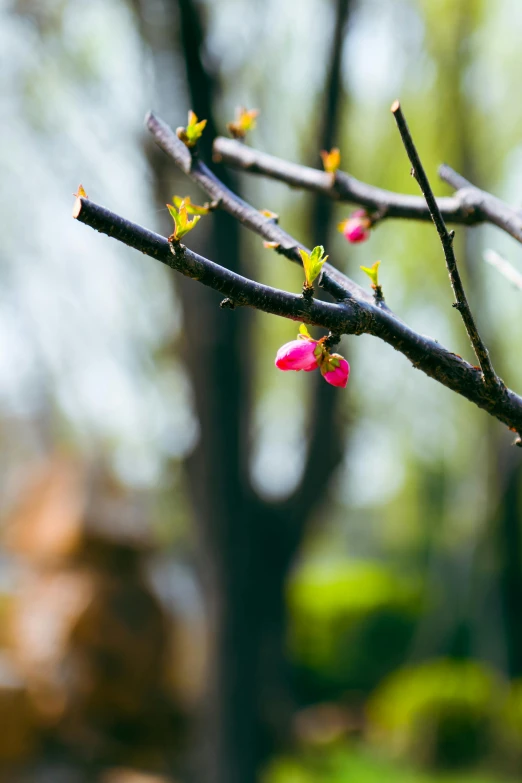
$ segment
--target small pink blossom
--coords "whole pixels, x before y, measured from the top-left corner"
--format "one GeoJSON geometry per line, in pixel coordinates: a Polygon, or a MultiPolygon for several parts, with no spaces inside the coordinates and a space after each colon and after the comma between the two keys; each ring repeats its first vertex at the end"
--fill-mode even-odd
{"type": "Polygon", "coordinates": [[[338,354],[331,354],[324,362],[321,368],[322,375],[327,382],[334,386],[338,387],[345,388],[349,379],[350,369],[349,362],[338,354]]]}
{"type": "Polygon", "coordinates": [[[371,222],[368,215],[365,210],[356,210],[351,216],[339,224],[339,229],[346,239],[351,243],[359,243],[367,240],[370,235],[371,222]]]}
{"type": "Polygon", "coordinates": [[[344,388],[347,384],[350,372],[349,363],[340,354],[331,354],[325,345],[325,337],[318,341],[312,338],[303,323],[300,328],[300,333],[298,339],[285,344],[277,352],[275,363],[278,368],[284,371],[292,370],[296,371],[301,370],[308,372],[318,368],[327,382],[334,386],[344,388]]]}
{"type": "Polygon", "coordinates": [[[297,371],[299,370],[310,371],[319,367],[315,353],[317,342],[313,340],[300,338],[287,343],[278,350],[275,361],[276,366],[283,371],[293,370],[297,371]]]}

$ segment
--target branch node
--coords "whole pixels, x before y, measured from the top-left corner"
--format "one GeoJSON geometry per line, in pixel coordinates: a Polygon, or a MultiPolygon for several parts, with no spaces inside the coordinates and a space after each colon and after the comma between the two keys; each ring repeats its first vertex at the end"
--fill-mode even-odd
{"type": "Polygon", "coordinates": [[[220,302],[220,308],[223,309],[233,310],[236,309],[237,305],[231,298],[227,297],[220,302]]]}
{"type": "Polygon", "coordinates": [[[214,211],[219,209],[221,207],[222,203],[222,198],[220,197],[218,198],[213,200],[209,202],[206,202],[204,206],[210,211],[214,211]]]}
{"type": "Polygon", "coordinates": [[[169,246],[172,253],[178,260],[183,258],[185,251],[185,247],[181,243],[181,242],[172,235],[168,237],[169,246]]]}
{"type": "Polygon", "coordinates": [[[341,334],[330,331],[325,339],[324,338],[323,344],[326,349],[329,350],[334,347],[340,342],[341,338],[341,334]]]}
{"type": "Polygon", "coordinates": [[[372,285],[374,292],[373,296],[374,296],[375,303],[379,306],[385,304],[384,294],[381,285],[372,285]]]}
{"type": "Polygon", "coordinates": [[[302,296],[305,301],[309,303],[313,300],[314,294],[314,290],[313,285],[309,285],[309,284],[305,282],[302,288],[302,296]]]}
{"type": "Polygon", "coordinates": [[[410,162],[416,173],[416,177],[425,199],[434,224],[438,232],[444,253],[446,264],[456,301],[453,305],[461,314],[467,333],[483,374],[484,380],[487,385],[496,386],[497,377],[492,365],[487,349],[480,335],[468,302],[458,267],[453,247],[454,231],[449,232],[421,161],[406,120],[399,105],[398,101],[394,101],[392,108],[400,135],[410,162]]]}
{"type": "Polygon", "coordinates": [[[373,212],[368,214],[369,221],[372,227],[376,225],[387,216],[389,209],[388,205],[383,203],[373,212]]]}

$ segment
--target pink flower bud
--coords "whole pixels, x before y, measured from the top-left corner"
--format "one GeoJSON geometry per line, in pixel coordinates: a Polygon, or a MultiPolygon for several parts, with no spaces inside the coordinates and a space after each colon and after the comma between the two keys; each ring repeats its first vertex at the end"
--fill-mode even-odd
{"type": "Polygon", "coordinates": [[[351,243],[359,243],[367,240],[370,235],[371,222],[365,210],[357,210],[348,218],[340,224],[339,228],[347,240],[351,243]]]}
{"type": "Polygon", "coordinates": [[[297,371],[300,370],[310,371],[316,369],[318,365],[317,359],[314,353],[317,345],[316,341],[305,339],[296,339],[284,345],[278,350],[275,361],[275,365],[280,369],[284,371],[293,370],[297,371]]]}
{"type": "Polygon", "coordinates": [[[325,380],[332,385],[338,387],[345,388],[349,379],[350,369],[349,362],[338,354],[331,354],[321,367],[321,371],[325,380]]]}

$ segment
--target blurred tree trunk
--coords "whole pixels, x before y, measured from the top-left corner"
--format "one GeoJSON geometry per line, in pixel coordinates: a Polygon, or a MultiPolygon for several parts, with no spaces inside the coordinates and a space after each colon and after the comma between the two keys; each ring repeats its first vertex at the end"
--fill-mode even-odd
{"type": "MultiPolygon", "coordinates": [[[[292,705],[284,649],[286,624],[285,581],[308,523],[325,496],[329,480],[342,455],[340,426],[334,426],[339,393],[319,379],[311,415],[309,449],[302,480],[292,496],[279,504],[266,503],[256,496],[249,483],[249,430],[251,411],[250,369],[250,315],[245,308],[233,312],[220,310],[217,294],[187,280],[177,280],[184,311],[185,357],[193,385],[201,437],[186,466],[200,543],[201,574],[207,600],[210,630],[210,689],[206,703],[205,738],[198,744],[197,778],[209,783],[254,783],[261,763],[273,748],[288,738],[292,705]]],[[[161,22],[163,37],[177,50],[181,43],[191,108],[208,122],[200,149],[203,160],[211,161],[211,142],[216,133],[214,106],[219,89],[219,74],[212,70],[203,55],[204,35],[200,4],[192,0],[165,0],[161,22]]],[[[242,272],[238,223],[219,211],[205,221],[211,230],[198,232],[196,249],[226,267],[242,272]]],[[[332,57],[327,78],[327,101],[320,147],[329,147],[338,114],[342,36],[348,12],[348,0],[338,0],[332,57]]],[[[155,178],[158,203],[163,204],[170,193],[166,186],[169,163],[163,154],[153,151],[150,157],[155,178]]],[[[323,201],[316,209],[316,233],[325,242],[331,217],[331,206],[323,201]]],[[[147,21],[146,0],[135,0],[145,38],[153,49],[155,37],[147,21]]],[[[237,192],[237,182],[229,172],[220,168],[219,177],[237,192]]]]}
{"type": "Polygon", "coordinates": [[[499,571],[499,582],[506,646],[506,662],[509,676],[514,678],[522,676],[522,626],[521,617],[522,595],[522,538],[520,526],[520,491],[522,483],[522,460],[518,450],[511,449],[512,453],[507,455],[504,447],[504,459],[498,464],[502,467],[498,482],[504,489],[501,498],[496,526],[497,534],[497,552],[499,571]]]}

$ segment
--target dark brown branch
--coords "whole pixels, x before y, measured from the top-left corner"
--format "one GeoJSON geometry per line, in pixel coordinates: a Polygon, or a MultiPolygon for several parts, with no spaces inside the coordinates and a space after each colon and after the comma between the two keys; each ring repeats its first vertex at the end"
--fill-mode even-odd
{"type": "Polygon", "coordinates": [[[357,303],[335,304],[317,300],[307,301],[301,296],[252,281],[201,256],[180,244],[171,243],[165,238],[125,219],[88,199],[78,197],[73,208],[73,217],[100,232],[112,237],[169,266],[187,277],[194,279],[230,298],[236,306],[249,306],[265,312],[343,333],[361,333],[372,315],[357,303]]]}
{"type": "MultiPolygon", "coordinates": [[[[335,200],[356,204],[379,213],[380,218],[405,218],[423,220],[432,220],[423,197],[401,194],[379,188],[360,181],[349,174],[338,170],[334,182],[331,175],[320,170],[289,162],[246,146],[232,139],[217,137],[214,142],[214,160],[219,161],[250,173],[263,175],[283,182],[293,187],[315,191],[335,200]]],[[[464,205],[458,196],[437,199],[446,220],[453,223],[473,224],[481,221],[481,217],[475,212],[472,205],[464,205]]]]}
{"type": "MultiPolygon", "coordinates": [[[[214,159],[235,168],[281,181],[292,187],[314,191],[335,200],[359,205],[378,214],[378,220],[386,218],[400,218],[420,220],[432,220],[424,198],[381,189],[360,181],[347,173],[338,170],[334,183],[330,174],[320,170],[287,161],[258,151],[232,139],[217,137],[214,142],[214,159]]],[[[470,225],[490,222],[505,231],[518,241],[522,243],[522,213],[488,193],[477,188],[446,165],[439,168],[440,177],[458,191],[451,197],[438,197],[437,204],[446,223],[470,225]]]]}
{"type": "Polygon", "coordinates": [[[522,243],[522,214],[501,200],[475,186],[445,163],[439,167],[439,175],[441,179],[457,190],[456,196],[463,204],[467,205],[481,215],[483,220],[492,223],[509,234],[518,241],[522,243]]]}
{"type": "MultiPolygon", "coordinates": [[[[302,264],[298,248],[308,249],[281,228],[272,219],[267,217],[236,195],[219,180],[203,162],[193,157],[187,148],[178,138],[173,130],[153,113],[148,113],[146,120],[146,124],[158,146],[170,156],[182,171],[204,190],[217,207],[226,211],[247,227],[268,241],[279,244],[278,252],[298,264],[302,264]]],[[[328,263],[324,266],[321,281],[322,287],[338,301],[351,296],[369,301],[373,301],[371,295],[328,263]]]]}
{"type": "Polygon", "coordinates": [[[82,222],[150,256],[220,292],[239,304],[248,305],[291,319],[321,326],[337,333],[358,334],[365,332],[377,336],[405,355],[413,365],[448,388],[466,398],[504,423],[514,431],[522,431],[522,398],[505,387],[493,390],[484,383],[482,372],[431,338],[416,333],[391,313],[365,301],[348,300],[339,305],[314,300],[308,307],[302,297],[256,283],[207,260],[185,248],[180,253],[174,254],[167,239],[124,219],[87,199],[76,199],[73,216],[82,222]]]}
{"type": "Polygon", "coordinates": [[[399,102],[395,101],[391,108],[399,130],[405,148],[412,167],[412,174],[417,181],[426,201],[432,218],[440,238],[452,287],[456,300],[454,306],[460,313],[473,348],[483,373],[485,383],[493,387],[499,386],[500,382],[493,368],[488,351],[479,333],[467,299],[458,268],[453,244],[454,233],[448,231],[410,132],[399,102]]]}

